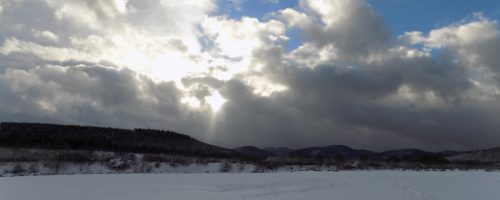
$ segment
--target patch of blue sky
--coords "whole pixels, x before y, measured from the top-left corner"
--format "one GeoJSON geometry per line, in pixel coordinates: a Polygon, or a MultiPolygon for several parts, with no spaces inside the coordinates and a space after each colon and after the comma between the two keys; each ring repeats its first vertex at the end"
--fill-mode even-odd
{"type": "Polygon", "coordinates": [[[289,38],[289,39],[285,45],[286,49],[290,51],[296,49],[302,45],[303,44],[303,40],[302,38],[301,31],[297,29],[292,29],[294,28],[287,30],[287,33],[286,33],[289,38]]]}
{"type": "Polygon", "coordinates": [[[377,13],[383,17],[394,36],[400,35],[410,31],[419,31],[424,33],[428,33],[431,30],[452,24],[471,17],[476,13],[482,13],[485,17],[496,20],[500,19],[500,1],[496,0],[368,0],[369,3],[375,11],[377,13]]]}

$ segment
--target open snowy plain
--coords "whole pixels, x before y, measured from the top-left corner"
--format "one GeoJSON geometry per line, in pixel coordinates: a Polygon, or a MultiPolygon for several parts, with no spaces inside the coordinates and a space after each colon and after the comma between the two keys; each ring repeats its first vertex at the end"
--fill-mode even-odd
{"type": "Polygon", "coordinates": [[[282,200],[305,199],[378,200],[500,200],[500,172],[414,172],[392,171],[358,171],[356,172],[308,172],[254,173],[202,174],[133,174],[87,175],[6,177],[0,178],[0,200],[136,200],[140,199],[149,200],[192,200],[201,199],[214,200],[259,199],[282,200]]]}

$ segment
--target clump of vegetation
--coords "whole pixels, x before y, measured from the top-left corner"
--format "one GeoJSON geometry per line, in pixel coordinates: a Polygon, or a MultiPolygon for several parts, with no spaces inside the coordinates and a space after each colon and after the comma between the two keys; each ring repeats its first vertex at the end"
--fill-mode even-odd
{"type": "Polygon", "coordinates": [[[20,165],[18,164],[14,166],[13,166],[11,170],[11,173],[17,175],[25,175],[23,174],[27,171],[20,165]]]}
{"type": "Polygon", "coordinates": [[[226,161],[224,162],[220,165],[220,167],[219,171],[224,173],[231,172],[232,170],[232,164],[226,161]]]}

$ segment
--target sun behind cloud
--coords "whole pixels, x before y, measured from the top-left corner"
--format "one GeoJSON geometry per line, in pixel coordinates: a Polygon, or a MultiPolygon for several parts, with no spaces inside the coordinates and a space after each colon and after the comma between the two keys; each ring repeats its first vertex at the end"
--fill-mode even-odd
{"type": "Polygon", "coordinates": [[[217,91],[212,94],[212,95],[205,98],[205,99],[207,103],[210,107],[213,112],[218,112],[227,101],[218,91],[217,91]]]}

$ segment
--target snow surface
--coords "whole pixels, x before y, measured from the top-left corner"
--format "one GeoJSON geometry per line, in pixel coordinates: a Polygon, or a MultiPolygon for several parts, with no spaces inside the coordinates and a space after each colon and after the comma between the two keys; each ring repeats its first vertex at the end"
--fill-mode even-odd
{"type": "Polygon", "coordinates": [[[392,171],[357,171],[355,172],[299,172],[265,173],[190,174],[110,174],[88,175],[42,176],[10,177],[0,178],[0,200],[85,200],[132,200],[143,199],[147,200],[204,199],[208,200],[241,199],[301,200],[305,199],[380,200],[469,200],[473,199],[490,200],[500,200],[500,172],[414,172],[392,171]]]}

